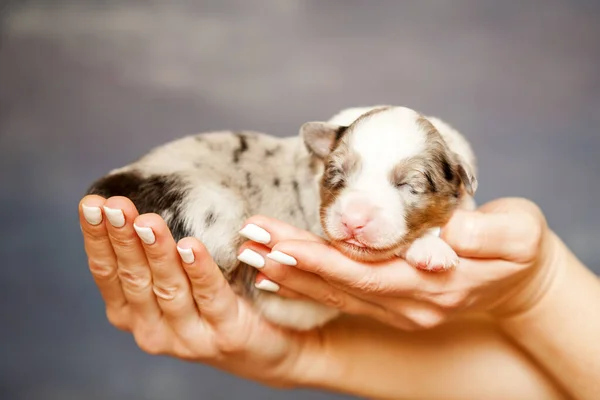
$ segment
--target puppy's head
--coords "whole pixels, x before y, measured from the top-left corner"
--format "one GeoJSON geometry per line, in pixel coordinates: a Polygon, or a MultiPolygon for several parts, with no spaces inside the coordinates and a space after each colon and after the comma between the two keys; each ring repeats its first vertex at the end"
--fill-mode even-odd
{"type": "Polygon", "coordinates": [[[476,188],[476,180],[467,164],[456,154],[451,152],[440,134],[428,120],[413,110],[403,107],[381,107],[365,113],[348,126],[340,126],[325,122],[307,122],[301,128],[300,133],[310,153],[324,164],[320,181],[321,198],[320,217],[322,228],[334,246],[353,258],[368,261],[383,260],[404,249],[429,229],[443,226],[449,219],[464,193],[473,194],[476,188]]]}

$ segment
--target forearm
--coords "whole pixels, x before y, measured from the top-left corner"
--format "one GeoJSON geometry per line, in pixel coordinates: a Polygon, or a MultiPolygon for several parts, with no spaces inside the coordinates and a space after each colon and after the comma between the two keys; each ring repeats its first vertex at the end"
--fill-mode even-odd
{"type": "Polygon", "coordinates": [[[314,360],[306,374],[302,386],[326,389],[376,399],[446,399],[450,398],[473,399],[542,399],[546,400],[563,398],[553,382],[536,367],[534,363],[507,340],[497,326],[488,320],[471,318],[453,322],[431,330],[419,332],[402,332],[372,321],[347,318],[335,322],[325,331],[323,339],[325,352],[324,358],[314,360]]]}
{"type": "Polygon", "coordinates": [[[579,261],[566,247],[562,241],[554,236],[558,250],[556,258],[557,266],[556,275],[546,293],[534,307],[524,314],[501,320],[501,326],[506,332],[552,374],[576,399],[600,399],[600,280],[579,261]]]}

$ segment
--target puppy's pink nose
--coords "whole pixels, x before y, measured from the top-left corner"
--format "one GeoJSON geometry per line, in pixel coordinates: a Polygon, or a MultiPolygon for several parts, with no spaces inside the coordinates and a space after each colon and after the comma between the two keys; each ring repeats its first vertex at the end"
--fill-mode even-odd
{"type": "Polygon", "coordinates": [[[368,204],[361,202],[353,202],[346,207],[341,217],[341,221],[348,234],[353,234],[364,228],[373,218],[373,208],[368,204]]]}

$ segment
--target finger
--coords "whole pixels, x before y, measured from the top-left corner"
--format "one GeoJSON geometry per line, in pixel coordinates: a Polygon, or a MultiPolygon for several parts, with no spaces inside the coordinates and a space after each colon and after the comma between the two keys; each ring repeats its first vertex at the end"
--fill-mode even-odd
{"type": "Polygon", "coordinates": [[[223,275],[221,271],[203,244],[195,238],[184,238],[178,242],[179,251],[183,262],[183,266],[191,285],[192,295],[203,319],[218,329],[227,329],[227,326],[233,324],[237,321],[239,308],[238,298],[223,275]]]}
{"type": "Polygon", "coordinates": [[[86,196],[80,201],[79,208],[79,212],[80,224],[82,229],[85,249],[88,259],[88,264],[94,280],[106,305],[107,313],[114,314],[124,308],[127,304],[117,272],[117,260],[105,226],[105,219],[102,212],[102,208],[105,202],[104,198],[95,195],[86,196]]]}
{"type": "Polygon", "coordinates": [[[124,197],[110,197],[105,203],[103,212],[107,220],[107,231],[117,259],[118,272],[124,294],[135,315],[147,322],[151,323],[161,318],[161,312],[152,288],[152,277],[144,249],[138,236],[133,226],[133,222],[138,216],[137,209],[131,201],[124,197]]]}
{"type": "MultiPolygon", "coordinates": [[[[293,299],[302,300],[310,300],[312,299],[291,289],[284,286],[277,285],[275,292],[282,297],[293,299]]],[[[266,281],[273,283],[267,276],[259,272],[256,276],[255,282],[257,286],[261,286],[260,283],[266,281]]]]}
{"type": "Polygon", "coordinates": [[[448,314],[435,305],[425,301],[421,301],[411,298],[401,298],[397,299],[390,299],[386,307],[393,310],[395,317],[393,321],[386,321],[387,323],[405,330],[419,330],[430,329],[443,323],[448,318],[448,314]]]}
{"type": "MultiPolygon", "coordinates": [[[[351,311],[345,308],[340,310],[344,313],[364,316],[378,320],[388,325],[401,329],[411,331],[415,330],[419,328],[419,319],[427,318],[429,315],[421,315],[421,310],[411,308],[401,303],[401,299],[385,299],[385,308],[378,304],[371,303],[364,301],[362,305],[351,311]]],[[[291,299],[319,301],[319,296],[313,297],[307,296],[284,286],[277,285],[275,291],[279,296],[291,299]]],[[[267,287],[272,287],[272,281],[265,275],[262,272],[257,274],[256,283],[259,284],[264,281],[271,282],[267,287]]],[[[355,299],[359,302],[361,300],[355,299]]]]}
{"type": "MultiPolygon", "coordinates": [[[[295,268],[316,274],[332,285],[345,291],[366,302],[377,304],[385,310],[392,310],[394,315],[403,315],[414,322],[423,326],[433,326],[446,313],[451,313],[472,306],[473,294],[497,281],[507,282],[506,293],[511,294],[510,288],[520,284],[523,274],[519,274],[519,269],[525,268],[517,263],[501,260],[461,259],[460,265],[454,270],[433,274],[413,268],[400,258],[385,262],[367,264],[354,261],[346,257],[335,249],[318,243],[297,241],[285,241],[278,244],[272,250],[282,252],[296,260],[295,268]],[[412,317],[406,313],[416,307],[404,308],[401,305],[403,298],[432,306],[426,311],[418,311],[419,315],[412,317]]],[[[485,308],[490,308],[494,304],[484,304],[485,308]]]]}
{"type": "Polygon", "coordinates": [[[308,231],[298,228],[279,220],[261,215],[255,215],[248,219],[239,233],[248,239],[272,248],[278,242],[285,240],[293,240],[291,239],[312,241],[320,243],[327,243],[324,239],[308,231]]]}
{"type": "Polygon", "coordinates": [[[176,331],[180,331],[190,324],[199,320],[200,315],[193,299],[189,282],[182,266],[181,258],[176,248],[176,244],[165,221],[158,214],[144,214],[135,219],[134,228],[141,240],[152,275],[152,287],[157,303],[165,317],[176,331]]]}
{"type": "Polygon", "coordinates": [[[525,259],[535,253],[542,231],[542,225],[536,215],[525,209],[495,212],[467,211],[457,210],[442,231],[441,236],[461,257],[478,258],[498,258],[516,261],[530,261],[525,259]]]}
{"type": "Polygon", "coordinates": [[[412,267],[403,260],[398,258],[378,263],[363,263],[350,259],[332,247],[319,243],[304,241],[290,240],[278,243],[272,250],[281,252],[292,257],[297,261],[296,268],[319,275],[328,282],[353,294],[363,296],[367,294],[390,295],[402,295],[410,293],[419,285],[421,279],[429,275],[441,275],[422,272],[412,267]]]}
{"type": "MultiPolygon", "coordinates": [[[[281,287],[285,287],[287,290],[311,299],[329,307],[338,309],[351,314],[370,315],[382,313],[382,309],[374,304],[370,304],[355,297],[341,289],[333,286],[318,275],[298,269],[293,266],[284,264],[278,261],[288,261],[288,258],[283,258],[277,253],[271,253],[268,247],[252,242],[248,242],[241,246],[239,259],[256,268],[260,271],[255,280],[258,288],[263,288],[260,284],[265,278],[281,287]]],[[[267,289],[272,291],[273,285],[266,285],[267,289]]]]}
{"type": "Polygon", "coordinates": [[[393,306],[384,302],[386,297],[398,297],[411,298],[449,309],[460,307],[466,296],[475,290],[479,290],[494,281],[510,275],[517,276],[518,269],[523,267],[515,263],[501,260],[482,262],[487,260],[462,259],[457,268],[443,273],[431,273],[414,268],[402,259],[398,258],[378,263],[362,263],[350,259],[332,247],[313,242],[301,241],[284,241],[275,246],[272,251],[280,251],[296,260],[295,268],[318,275],[330,284],[347,292],[362,300],[382,305],[385,309],[393,306]]]}

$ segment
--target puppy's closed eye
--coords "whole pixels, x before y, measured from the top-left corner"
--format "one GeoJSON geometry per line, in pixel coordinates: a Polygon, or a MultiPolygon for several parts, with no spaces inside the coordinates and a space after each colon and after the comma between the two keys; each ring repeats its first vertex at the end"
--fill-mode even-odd
{"type": "Polygon", "coordinates": [[[414,195],[424,194],[431,191],[435,190],[435,188],[431,178],[427,173],[417,169],[404,170],[397,168],[392,175],[392,182],[395,187],[401,190],[407,190],[414,195]]]}
{"type": "Polygon", "coordinates": [[[409,181],[405,181],[399,182],[395,184],[395,187],[401,190],[405,190],[409,191],[412,195],[418,195],[427,193],[427,187],[420,182],[415,180],[411,180],[409,183],[409,181]]]}

